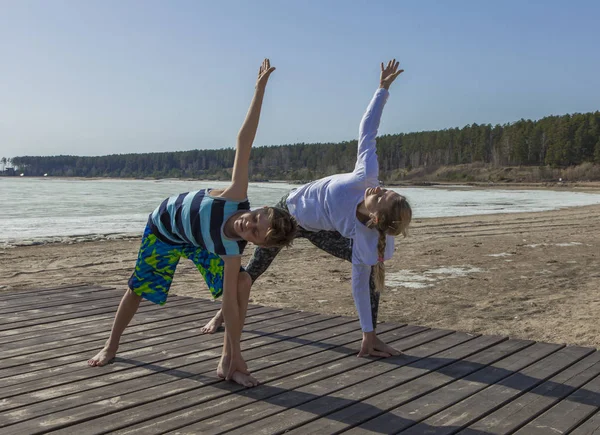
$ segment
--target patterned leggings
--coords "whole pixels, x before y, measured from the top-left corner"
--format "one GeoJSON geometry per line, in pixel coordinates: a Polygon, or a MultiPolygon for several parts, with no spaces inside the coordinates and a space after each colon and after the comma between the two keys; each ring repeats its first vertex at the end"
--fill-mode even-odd
{"type": "MultiPolygon", "coordinates": [[[[344,237],[337,231],[328,231],[324,230],[316,232],[308,231],[300,226],[295,238],[306,238],[315,246],[336,257],[350,262],[352,258],[352,241],[344,237]]],[[[245,269],[250,275],[253,282],[261,275],[265,272],[282,248],[264,248],[258,247],[254,250],[253,255],[245,269]]],[[[375,290],[374,271],[372,266],[369,284],[373,326],[376,329],[379,301],[380,293],[375,290]]],[[[288,211],[286,202],[288,194],[275,205],[278,207],[288,211]]]]}

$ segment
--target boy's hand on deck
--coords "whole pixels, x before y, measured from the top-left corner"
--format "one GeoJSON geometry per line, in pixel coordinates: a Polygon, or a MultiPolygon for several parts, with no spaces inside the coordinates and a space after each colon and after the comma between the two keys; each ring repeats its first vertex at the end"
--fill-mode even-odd
{"type": "Polygon", "coordinates": [[[237,383],[243,386],[248,387],[253,387],[259,385],[259,381],[250,374],[248,370],[245,362],[241,356],[232,358],[230,363],[229,368],[226,379],[237,383]]]}
{"type": "Polygon", "coordinates": [[[226,380],[231,380],[233,375],[236,371],[245,374],[249,374],[246,363],[242,357],[239,355],[231,358],[229,362],[229,366],[227,369],[226,380]]]}
{"type": "Polygon", "coordinates": [[[271,67],[270,62],[267,57],[260,66],[256,86],[258,88],[262,88],[266,87],[270,74],[275,70],[275,67],[271,67]]]}
{"type": "Polygon", "coordinates": [[[381,64],[380,87],[389,90],[390,86],[394,81],[404,70],[402,69],[398,70],[399,64],[395,59],[389,61],[385,67],[383,61],[381,64]]]}

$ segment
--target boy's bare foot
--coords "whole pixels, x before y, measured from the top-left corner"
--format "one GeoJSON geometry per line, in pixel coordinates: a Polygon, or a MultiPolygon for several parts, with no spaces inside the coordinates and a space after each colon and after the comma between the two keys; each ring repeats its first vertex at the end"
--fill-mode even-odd
{"type": "Polygon", "coordinates": [[[223,319],[222,312],[220,309],[219,311],[205,326],[201,328],[201,333],[206,334],[212,334],[216,332],[221,326],[223,323],[223,319]]]}
{"type": "MultiPolygon", "coordinates": [[[[231,379],[232,381],[246,387],[253,387],[259,385],[259,381],[251,375],[242,373],[242,372],[237,371],[233,373],[231,379]]],[[[220,363],[217,369],[217,376],[225,380],[225,373],[220,363]]]]}
{"type": "Polygon", "coordinates": [[[101,350],[101,351],[88,361],[88,365],[92,367],[98,367],[106,365],[112,363],[116,355],[117,350],[113,350],[106,347],[101,350]]]}
{"type": "Polygon", "coordinates": [[[226,371],[225,366],[226,368],[229,364],[229,359],[223,356],[220,361],[218,365],[216,373],[219,378],[225,379],[226,377],[226,371]]]}
{"type": "Polygon", "coordinates": [[[242,373],[242,372],[237,371],[235,372],[234,372],[231,378],[232,381],[246,387],[254,387],[259,385],[259,381],[251,375],[242,373]]]}
{"type": "MultiPolygon", "coordinates": [[[[251,375],[243,373],[239,371],[235,371],[231,378],[232,381],[246,387],[253,387],[259,385],[259,381],[251,375]]],[[[228,364],[228,360],[225,358],[220,361],[220,362],[217,368],[217,377],[224,379],[226,378],[226,373],[224,369],[224,365],[228,364]]]]}

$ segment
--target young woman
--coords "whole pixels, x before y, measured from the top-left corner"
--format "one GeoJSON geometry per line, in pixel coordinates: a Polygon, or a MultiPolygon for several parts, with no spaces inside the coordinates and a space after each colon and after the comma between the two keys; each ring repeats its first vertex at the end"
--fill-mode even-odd
{"type": "MultiPolygon", "coordinates": [[[[363,339],[359,356],[396,356],[399,352],[382,342],[376,335],[376,326],[380,291],[384,288],[384,261],[392,257],[394,250],[394,236],[405,234],[411,220],[412,212],[406,198],[395,192],[379,187],[379,169],[376,151],[376,137],[383,109],[389,95],[389,87],[403,71],[398,69],[399,64],[394,59],[385,66],[381,64],[380,86],[375,93],[360,124],[357,161],[353,172],[330,176],[305,185],[291,192],[276,205],[285,209],[296,219],[299,226],[296,237],[305,237],[318,247],[337,257],[352,262],[352,290],[363,333],[363,339]]],[[[246,270],[254,282],[269,266],[281,248],[259,248],[255,250],[246,270]]],[[[220,311],[203,329],[203,333],[213,333],[224,321],[220,311]]]]}

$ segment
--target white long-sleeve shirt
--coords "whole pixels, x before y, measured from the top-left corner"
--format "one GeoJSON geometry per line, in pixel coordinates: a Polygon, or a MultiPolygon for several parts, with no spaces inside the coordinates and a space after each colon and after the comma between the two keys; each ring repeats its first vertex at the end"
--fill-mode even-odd
{"type": "MultiPolygon", "coordinates": [[[[287,200],[287,205],[291,214],[297,219],[299,225],[309,231],[332,230],[337,231],[343,236],[352,240],[352,290],[362,330],[367,333],[373,330],[369,285],[371,267],[377,263],[378,257],[377,247],[379,234],[377,230],[368,228],[356,218],[356,208],[364,199],[365,189],[379,186],[379,169],[376,151],[376,138],[382,113],[389,94],[387,90],[380,88],[375,93],[360,123],[357,161],[353,173],[339,174],[324,178],[308,184],[290,193],[287,200]]],[[[384,260],[390,259],[394,251],[394,237],[387,236],[384,260]]]]}

